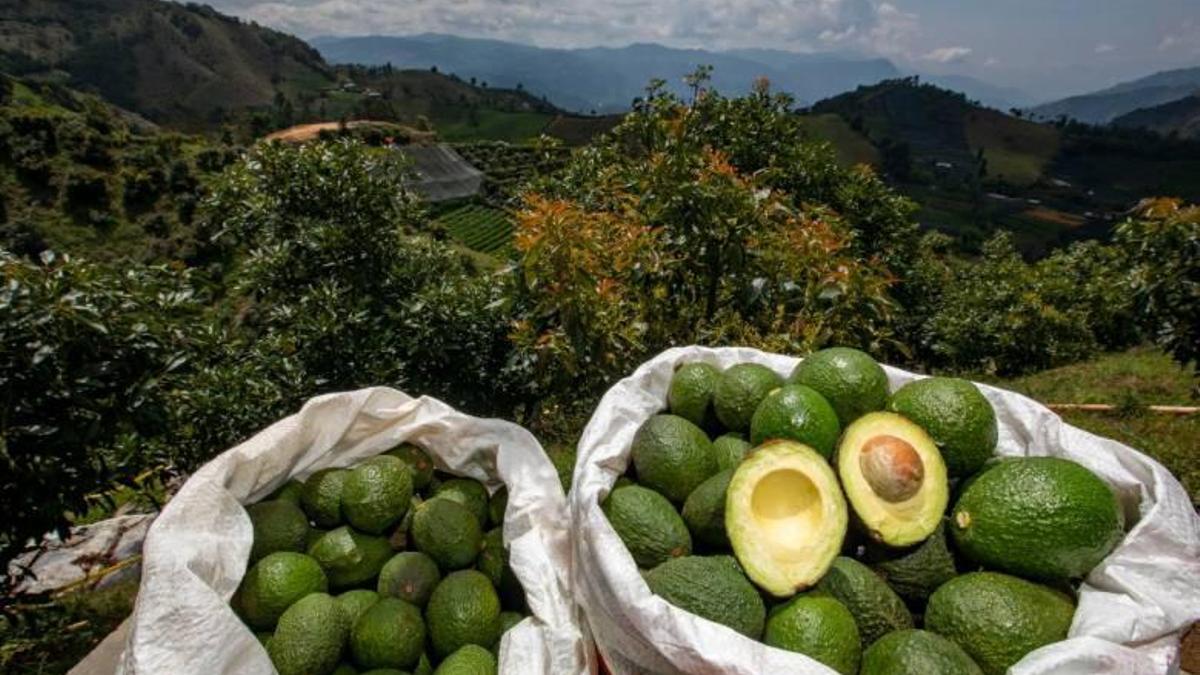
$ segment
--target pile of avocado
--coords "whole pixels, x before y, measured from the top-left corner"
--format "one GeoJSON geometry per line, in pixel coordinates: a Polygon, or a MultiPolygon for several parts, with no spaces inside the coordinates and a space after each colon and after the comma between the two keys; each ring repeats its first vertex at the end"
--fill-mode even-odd
{"type": "Polygon", "coordinates": [[[509,567],[502,529],[508,494],[503,488],[491,497],[482,482],[436,472],[428,455],[414,444],[403,445],[351,467],[319,470],[302,483],[292,480],[266,500],[246,507],[255,533],[247,572],[230,605],[258,636],[280,675],[382,674],[484,675],[497,672],[497,654],[502,634],[522,620],[526,609],[523,589],[509,567]]]}
{"type": "Polygon", "coordinates": [[[602,510],[640,568],[651,591],[674,605],[775,647],[802,653],[842,673],[872,675],[1001,674],[1035,648],[1065,639],[1074,614],[1075,586],[1124,536],[1123,513],[1110,486],[1078,463],[1051,457],[995,458],[999,430],[994,409],[977,387],[965,380],[935,377],[914,381],[891,393],[884,369],[865,352],[834,347],[806,357],[786,379],[765,366],[744,362],[723,370],[703,362],[678,364],[669,388],[668,410],[645,420],[633,438],[630,467],[602,503],[602,510]]]}

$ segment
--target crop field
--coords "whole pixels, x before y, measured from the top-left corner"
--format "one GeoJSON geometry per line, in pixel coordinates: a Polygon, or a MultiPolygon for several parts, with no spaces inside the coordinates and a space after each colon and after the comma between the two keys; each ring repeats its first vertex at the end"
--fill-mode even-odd
{"type": "Polygon", "coordinates": [[[485,173],[488,192],[505,196],[515,194],[523,184],[535,176],[557,169],[565,163],[570,151],[565,148],[540,148],[533,145],[517,145],[496,141],[480,141],[454,145],[454,149],[471,164],[485,173]]]}
{"type": "Polygon", "coordinates": [[[470,249],[479,252],[490,254],[502,254],[510,248],[513,235],[513,224],[511,218],[504,211],[477,204],[471,204],[449,212],[436,221],[445,227],[451,237],[470,249]]]}

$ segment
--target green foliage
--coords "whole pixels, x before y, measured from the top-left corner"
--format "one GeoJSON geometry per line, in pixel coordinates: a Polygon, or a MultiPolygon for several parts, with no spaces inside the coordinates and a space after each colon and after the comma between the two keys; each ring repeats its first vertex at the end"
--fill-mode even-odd
{"type": "Polygon", "coordinates": [[[451,237],[473,250],[488,254],[503,253],[511,247],[513,232],[513,225],[511,217],[503,211],[476,204],[471,204],[445,214],[438,219],[437,224],[443,226],[451,237]]]}
{"type": "Polygon", "coordinates": [[[1117,242],[1127,253],[1132,265],[1134,300],[1147,333],[1182,365],[1196,364],[1200,357],[1200,206],[1186,207],[1176,200],[1147,200],[1140,205],[1137,216],[1121,224],[1117,230],[1117,242]]]}
{"type": "Polygon", "coordinates": [[[83,508],[85,493],[128,479],[154,461],[154,451],[143,446],[143,441],[165,432],[167,419],[165,392],[186,359],[189,349],[189,327],[200,307],[186,275],[162,267],[109,268],[47,253],[35,264],[0,251],[0,384],[0,507],[7,515],[0,530],[0,559],[6,559],[29,538],[65,525],[64,512],[83,508]]]}

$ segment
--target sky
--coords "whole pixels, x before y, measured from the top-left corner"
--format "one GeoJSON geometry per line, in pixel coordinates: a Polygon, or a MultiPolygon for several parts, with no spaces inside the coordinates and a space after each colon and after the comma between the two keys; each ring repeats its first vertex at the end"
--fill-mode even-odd
{"type": "Polygon", "coordinates": [[[602,0],[227,0],[207,0],[217,9],[307,38],[322,35],[405,35],[429,32],[500,39],[549,47],[621,46],[637,42],[655,42],[671,46],[715,49],[767,47],[806,52],[837,52],[886,57],[908,72],[970,75],[994,84],[1018,88],[1036,98],[1047,99],[1086,92],[1163,69],[1200,65],[1200,0],[602,0]]]}

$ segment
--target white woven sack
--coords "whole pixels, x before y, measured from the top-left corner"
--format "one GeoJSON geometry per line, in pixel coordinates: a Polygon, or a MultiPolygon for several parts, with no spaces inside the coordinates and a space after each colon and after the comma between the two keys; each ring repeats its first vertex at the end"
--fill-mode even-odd
{"type": "Polygon", "coordinates": [[[114,649],[116,640],[107,641],[72,672],[143,674],[269,674],[275,671],[263,647],[227,604],[245,573],[252,540],[251,524],[242,504],[257,502],[291,478],[303,479],[321,468],[348,466],[409,440],[428,451],[439,469],[483,481],[493,491],[506,484],[509,495],[503,530],[512,568],[524,588],[532,615],[504,634],[499,660],[501,673],[558,675],[586,672],[588,658],[569,591],[570,545],[566,503],[555,468],[531,433],[507,421],[470,417],[431,397],[415,398],[386,387],[314,397],[296,414],[280,421],[201,467],[183,486],[158,517],[145,540],[142,578],[134,612],[124,627],[123,650],[114,649]]]}
{"type": "MultiPolygon", "coordinates": [[[[996,410],[1000,428],[998,453],[1005,456],[1050,455],[1073,459],[1102,477],[1117,491],[1131,528],[1119,546],[1090,573],[1083,585],[1068,639],[1032,652],[1010,671],[1016,675],[1165,673],[1177,670],[1180,633],[1200,617],[1200,521],[1185,490],[1165,468],[1136,450],[1067,425],[1049,409],[1024,396],[985,385],[979,387],[996,410]]],[[[743,348],[684,347],[668,350],[646,363],[607,392],[581,437],[570,503],[575,526],[575,590],[598,648],[614,673],[727,673],[731,674],[808,673],[834,675],[834,671],[805,656],[766,646],[721,625],[684,611],[651,594],[634,561],[598,506],[628,464],[633,435],[644,419],[665,409],[669,384],[677,362],[704,361],[722,368],[741,362],[760,363],[787,377],[800,359],[743,348]]],[[[885,366],[892,389],[922,376],[885,366]]]]}

